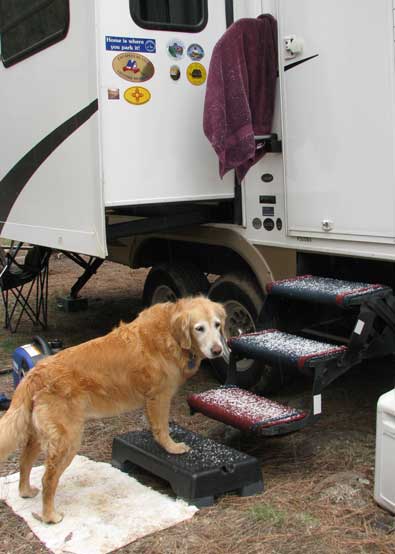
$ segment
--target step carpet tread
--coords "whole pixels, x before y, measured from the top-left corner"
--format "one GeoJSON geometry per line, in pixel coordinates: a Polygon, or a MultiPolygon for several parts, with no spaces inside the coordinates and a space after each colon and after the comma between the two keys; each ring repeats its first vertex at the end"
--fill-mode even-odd
{"type": "Polygon", "coordinates": [[[351,304],[358,304],[365,300],[367,296],[373,296],[380,295],[389,291],[389,287],[384,285],[350,281],[331,278],[320,277],[309,275],[305,275],[296,277],[272,282],[267,285],[267,290],[268,294],[291,297],[297,299],[304,300],[317,301],[325,303],[332,303],[341,306],[346,307],[351,304]]]}
{"type": "Polygon", "coordinates": [[[269,329],[253,333],[245,334],[229,339],[229,346],[232,351],[247,358],[264,358],[270,362],[284,361],[295,364],[300,369],[313,363],[319,360],[331,359],[336,358],[343,354],[347,349],[347,347],[318,341],[287,333],[274,329],[269,329]]]}
{"type": "Polygon", "coordinates": [[[284,405],[235,386],[223,386],[223,387],[189,395],[187,400],[191,408],[211,418],[218,420],[242,430],[246,431],[288,423],[300,420],[306,417],[306,412],[289,406],[284,405]]]}

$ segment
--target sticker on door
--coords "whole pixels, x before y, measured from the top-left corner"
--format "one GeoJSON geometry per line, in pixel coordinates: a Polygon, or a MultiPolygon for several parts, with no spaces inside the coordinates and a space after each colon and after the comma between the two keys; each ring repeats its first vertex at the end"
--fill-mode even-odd
{"type": "Polygon", "coordinates": [[[128,53],[118,54],[113,60],[112,66],[115,73],[123,79],[133,82],[145,82],[152,78],[155,72],[154,66],[150,60],[141,54],[136,53],[132,54],[128,53]]]}
{"type": "Polygon", "coordinates": [[[148,103],[151,98],[151,94],[148,89],[143,87],[135,86],[127,89],[124,93],[124,97],[127,102],[133,105],[142,105],[148,103]]]}
{"type": "Polygon", "coordinates": [[[206,70],[204,66],[198,62],[194,62],[189,65],[187,69],[187,77],[189,82],[195,86],[199,86],[205,83],[206,79],[206,70]]]}

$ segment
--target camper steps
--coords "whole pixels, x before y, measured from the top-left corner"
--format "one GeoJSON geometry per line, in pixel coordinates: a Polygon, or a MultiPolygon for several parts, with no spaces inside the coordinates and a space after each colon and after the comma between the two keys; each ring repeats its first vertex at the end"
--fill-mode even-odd
{"type": "MultiPolygon", "coordinates": [[[[313,422],[321,412],[321,392],[332,382],[355,364],[377,352],[392,352],[395,329],[395,301],[390,288],[386,286],[305,275],[301,277],[273,282],[267,287],[268,295],[263,310],[266,319],[263,326],[270,327],[270,322],[277,323],[280,311],[285,326],[292,322],[292,318],[309,312],[307,306],[300,308],[299,301],[336,306],[343,309],[356,307],[359,313],[347,346],[317,340],[276,329],[269,328],[253,333],[242,334],[229,340],[230,355],[227,379],[224,387],[188,396],[188,402],[192,413],[198,412],[244,431],[250,431],[260,435],[281,435],[298,430],[313,422]],[[312,376],[313,380],[310,408],[304,411],[280,404],[237,387],[237,361],[242,359],[254,359],[271,366],[274,372],[294,370],[312,376]],[[377,316],[382,323],[375,328],[377,316]]],[[[306,335],[306,329],[301,327],[301,332],[306,335]]]]}
{"type": "Polygon", "coordinates": [[[279,296],[292,299],[334,305],[344,308],[358,306],[362,303],[373,297],[383,296],[392,290],[385,285],[346,281],[337,279],[305,275],[292,278],[272,282],[267,285],[267,294],[274,296],[279,296]]]}
{"type": "Polygon", "coordinates": [[[308,418],[308,413],[279,403],[257,395],[249,391],[230,385],[225,386],[199,393],[189,395],[187,399],[192,414],[197,412],[246,432],[252,432],[259,435],[276,435],[289,433],[305,426],[308,418]]]}
{"type": "Polygon", "coordinates": [[[269,329],[254,333],[245,334],[229,339],[228,343],[232,353],[236,355],[240,358],[257,359],[261,359],[272,365],[279,364],[286,364],[300,370],[314,366],[319,362],[321,363],[330,361],[339,357],[347,351],[347,346],[340,346],[298,336],[287,333],[274,329],[269,329]]]}
{"type": "Polygon", "coordinates": [[[192,413],[199,412],[209,417],[244,431],[248,431],[263,435],[279,435],[289,433],[302,428],[313,421],[320,413],[320,396],[324,383],[323,376],[324,372],[330,374],[330,369],[343,359],[349,349],[345,346],[338,346],[290,334],[274,329],[241,335],[228,340],[231,351],[231,359],[227,383],[224,387],[190,395],[187,400],[192,413]],[[235,361],[242,358],[259,359],[274,366],[288,365],[301,371],[305,370],[313,372],[314,378],[311,407],[310,411],[302,411],[273,401],[232,385],[235,378],[235,361]]]}

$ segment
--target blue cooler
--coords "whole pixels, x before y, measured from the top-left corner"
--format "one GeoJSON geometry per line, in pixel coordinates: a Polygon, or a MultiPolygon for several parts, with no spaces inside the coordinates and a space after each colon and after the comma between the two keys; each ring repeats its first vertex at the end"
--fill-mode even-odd
{"type": "Polygon", "coordinates": [[[59,351],[62,347],[61,341],[57,340],[48,342],[43,338],[36,335],[33,339],[32,343],[21,346],[16,349],[12,355],[13,377],[14,388],[16,388],[26,373],[35,366],[36,363],[40,360],[59,351]]]}

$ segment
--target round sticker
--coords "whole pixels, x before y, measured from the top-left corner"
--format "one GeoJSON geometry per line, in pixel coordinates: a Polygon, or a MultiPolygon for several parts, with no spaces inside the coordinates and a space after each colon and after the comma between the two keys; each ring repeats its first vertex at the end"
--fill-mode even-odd
{"type": "Polygon", "coordinates": [[[170,57],[177,59],[182,59],[184,55],[185,49],[185,45],[181,40],[175,39],[171,39],[167,44],[167,50],[170,57]]]}
{"type": "Polygon", "coordinates": [[[170,76],[172,80],[177,81],[180,79],[181,74],[179,66],[175,65],[174,65],[170,67],[170,76]]]}
{"type": "Polygon", "coordinates": [[[146,39],[148,40],[145,40],[145,51],[148,53],[155,53],[156,51],[156,44],[155,40],[150,39],[146,39]]]}
{"type": "Polygon", "coordinates": [[[187,54],[192,60],[197,61],[201,60],[204,56],[204,51],[202,47],[198,44],[194,43],[189,46],[187,50],[187,54]]]}
{"type": "Polygon", "coordinates": [[[206,70],[204,66],[198,62],[194,62],[189,65],[187,69],[187,77],[190,83],[197,86],[202,85],[206,80],[206,70]]]}
{"type": "Polygon", "coordinates": [[[138,53],[123,53],[116,56],[113,61],[112,64],[113,69],[118,76],[128,81],[137,82],[143,82],[151,79],[154,74],[155,69],[151,61],[144,56],[138,53]]]}
{"type": "Polygon", "coordinates": [[[151,94],[146,88],[138,86],[134,86],[127,89],[124,93],[124,97],[126,101],[134,105],[142,105],[148,102],[151,98],[151,94]]]}

